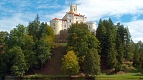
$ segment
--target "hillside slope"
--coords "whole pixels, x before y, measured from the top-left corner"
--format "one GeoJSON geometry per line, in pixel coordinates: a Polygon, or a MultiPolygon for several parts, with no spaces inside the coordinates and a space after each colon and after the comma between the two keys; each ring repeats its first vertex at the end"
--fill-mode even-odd
{"type": "Polygon", "coordinates": [[[61,68],[62,64],[61,58],[64,57],[62,56],[66,54],[65,47],[63,46],[58,46],[54,48],[53,47],[51,59],[46,63],[43,69],[38,72],[39,74],[50,75],[61,74],[62,72],[60,68],[61,68]]]}

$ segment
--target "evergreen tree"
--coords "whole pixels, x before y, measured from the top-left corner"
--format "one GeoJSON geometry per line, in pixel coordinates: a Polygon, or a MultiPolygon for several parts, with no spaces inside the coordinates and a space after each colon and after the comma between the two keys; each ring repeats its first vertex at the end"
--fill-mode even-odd
{"type": "Polygon", "coordinates": [[[118,35],[118,31],[117,33],[116,44],[117,54],[118,52],[117,57],[118,62],[116,67],[116,71],[120,71],[122,68],[122,66],[124,58],[124,54],[123,43],[121,42],[121,38],[119,34],[118,35]]]}
{"type": "Polygon", "coordinates": [[[143,53],[143,44],[140,40],[137,44],[136,42],[135,49],[133,59],[133,65],[136,67],[143,67],[143,57],[142,59],[143,53]]]}
{"type": "Polygon", "coordinates": [[[91,49],[88,54],[86,54],[84,65],[85,65],[84,70],[84,72],[88,75],[95,75],[96,73],[96,75],[100,74],[100,57],[97,50],[95,49],[91,49]]]}
{"type": "Polygon", "coordinates": [[[100,20],[97,30],[96,35],[98,40],[100,41],[101,45],[100,44],[101,50],[100,54],[101,56],[101,60],[102,66],[106,66],[106,68],[111,69],[109,68],[114,68],[117,64],[117,58],[116,60],[117,55],[116,44],[115,42],[116,38],[116,28],[113,23],[111,19],[107,20],[100,20]]]}
{"type": "Polygon", "coordinates": [[[107,53],[106,59],[106,63],[107,65],[106,66],[108,69],[115,68],[118,62],[117,61],[117,57],[116,59],[117,55],[117,52],[113,38],[112,34],[109,32],[107,36],[107,50],[106,55],[107,53]]]}

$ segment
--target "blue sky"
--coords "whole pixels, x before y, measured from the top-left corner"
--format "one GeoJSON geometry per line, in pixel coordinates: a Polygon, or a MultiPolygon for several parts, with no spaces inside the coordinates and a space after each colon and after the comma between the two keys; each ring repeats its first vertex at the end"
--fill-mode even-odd
{"type": "Polygon", "coordinates": [[[0,31],[9,31],[16,27],[16,25],[21,24],[27,26],[29,22],[34,20],[36,16],[36,14],[39,14],[40,18],[40,21],[49,23],[50,20],[56,17],[61,18],[69,11],[69,5],[73,3],[78,5],[78,13],[79,13],[86,16],[88,21],[95,21],[97,26],[100,18],[103,19],[107,19],[110,17],[116,25],[117,21],[118,22],[128,27],[130,31],[133,41],[136,42],[140,40],[143,41],[143,0],[0,0],[0,31]]]}

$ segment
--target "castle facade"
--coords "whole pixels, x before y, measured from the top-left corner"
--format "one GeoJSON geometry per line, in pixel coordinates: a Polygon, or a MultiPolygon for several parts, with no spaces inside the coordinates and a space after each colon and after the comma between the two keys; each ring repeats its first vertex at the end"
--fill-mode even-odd
{"type": "Polygon", "coordinates": [[[60,34],[60,31],[62,30],[66,30],[72,25],[70,24],[78,23],[76,22],[81,23],[82,22],[87,24],[88,25],[88,29],[92,32],[95,32],[96,29],[95,22],[89,22],[87,21],[87,17],[84,16],[86,15],[82,15],[79,13],[78,15],[77,10],[77,5],[73,4],[71,4],[70,6],[70,10],[68,13],[67,11],[65,15],[62,19],[56,18],[55,18],[50,21],[50,25],[53,29],[54,30],[54,34],[60,34]]]}

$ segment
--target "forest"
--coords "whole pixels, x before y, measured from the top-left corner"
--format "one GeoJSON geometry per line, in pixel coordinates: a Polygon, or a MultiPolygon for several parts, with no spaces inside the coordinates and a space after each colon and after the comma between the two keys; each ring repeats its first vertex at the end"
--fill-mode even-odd
{"type": "MultiPolygon", "coordinates": [[[[76,23],[71,25],[67,32],[68,32],[67,42],[66,50],[67,54],[63,56],[61,69],[65,74],[72,75],[80,73],[78,72],[82,72],[88,75],[96,75],[100,74],[105,70],[114,69],[114,72],[124,71],[127,67],[124,63],[128,63],[137,70],[137,71],[142,72],[143,64],[143,44],[140,40],[136,43],[133,42],[129,31],[128,27],[126,27],[120,23],[114,24],[110,18],[108,20],[104,20],[100,19],[98,25],[96,32],[96,34],[91,32],[88,30],[88,26],[84,23],[76,23]]],[[[19,24],[9,32],[5,31],[0,31],[0,76],[10,75],[14,75],[19,77],[23,77],[26,73],[33,72],[38,69],[42,69],[47,61],[51,59],[52,52],[50,51],[55,47],[54,45],[56,44],[55,39],[56,38],[53,29],[48,24],[44,22],[40,22],[38,14],[35,19],[26,26],[19,24]]]]}

